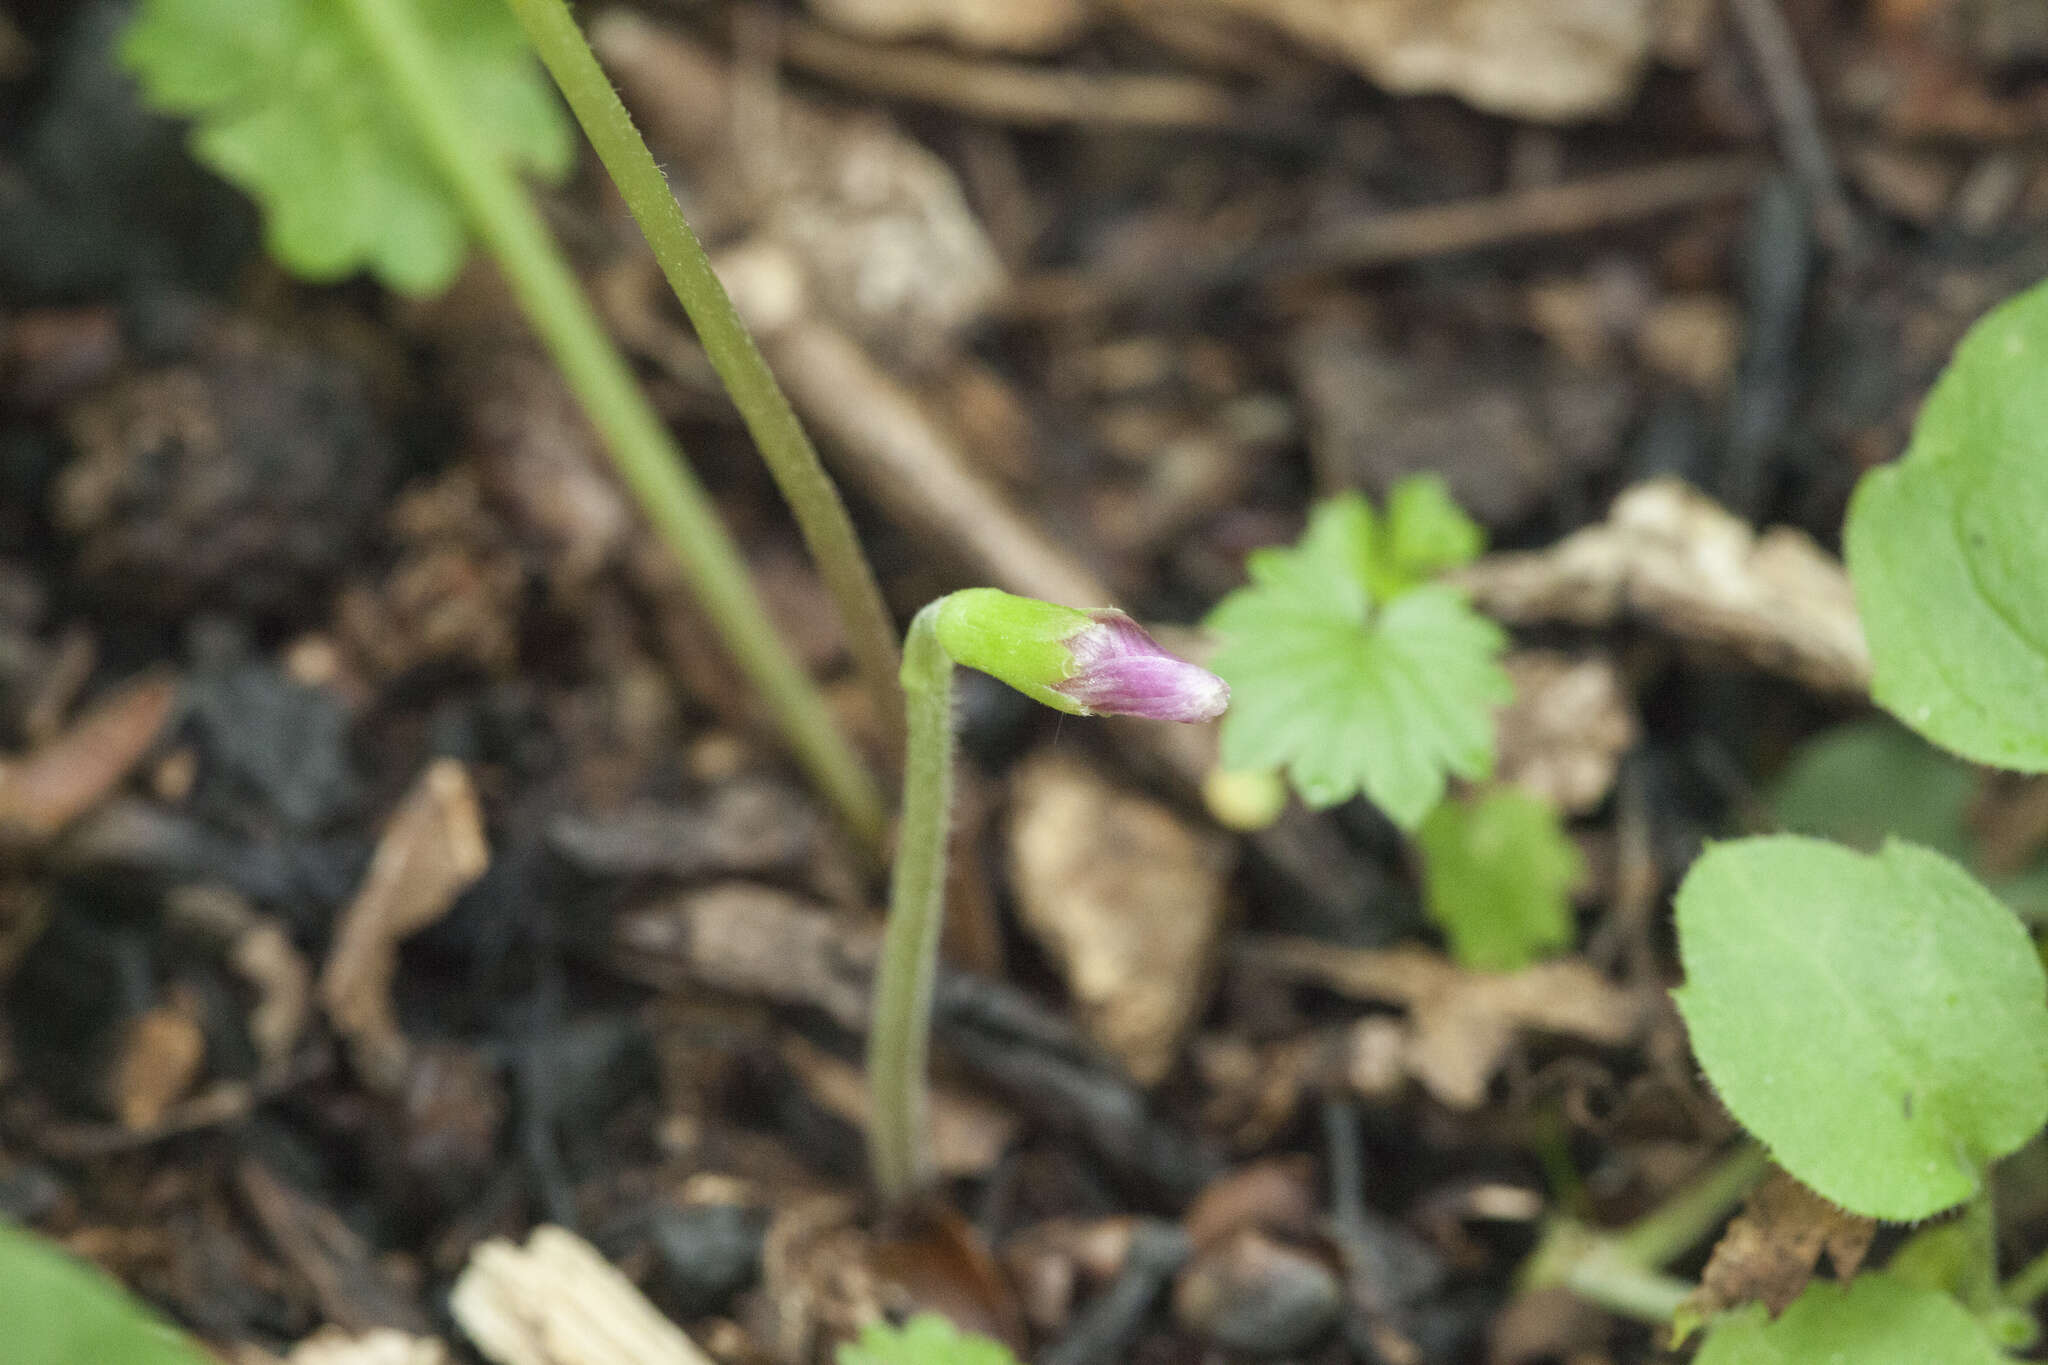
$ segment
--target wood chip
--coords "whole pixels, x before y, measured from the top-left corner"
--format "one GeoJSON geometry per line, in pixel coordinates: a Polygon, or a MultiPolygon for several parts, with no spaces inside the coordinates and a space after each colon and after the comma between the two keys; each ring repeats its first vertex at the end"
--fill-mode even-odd
{"type": "Polygon", "coordinates": [[[332,1328],[326,1328],[295,1346],[283,1365],[449,1365],[448,1349],[441,1341],[386,1329],[373,1331],[357,1336],[332,1328]]]}
{"type": "Polygon", "coordinates": [[[1160,1081],[1173,1064],[1182,1035],[1205,1004],[1227,905],[1226,888],[1232,862],[1229,842],[1194,827],[1164,806],[1119,787],[1086,765],[1055,752],[1029,758],[1014,780],[1008,849],[1024,926],[1049,952],[1066,980],[1086,1030],[1143,1085],[1160,1081]]]}
{"type": "Polygon", "coordinates": [[[177,1101],[185,1095],[200,1076],[207,1046],[200,1018],[201,1003],[191,989],[173,989],[162,1002],[131,1019],[124,1035],[111,1078],[113,1109],[121,1124],[131,1132],[154,1128],[177,1101]]]}
{"type": "Polygon", "coordinates": [[[0,760],[0,843],[41,844],[106,798],[145,756],[171,718],[177,694],[175,681],[160,675],[132,683],[97,704],[65,732],[19,760],[0,760]]]}
{"type": "Polygon", "coordinates": [[[367,1083],[386,1094],[395,1093],[404,1081],[408,1051],[389,997],[400,942],[442,917],[488,867],[489,853],[476,796],[464,766],[450,758],[432,763],[394,813],[379,844],[362,888],[343,914],[320,983],[320,997],[337,1031],[350,1041],[355,1065],[367,1083]]]}
{"type": "Polygon", "coordinates": [[[1727,653],[1826,693],[1867,695],[1872,666],[1847,575],[1840,563],[1800,531],[1780,527],[1759,534],[1710,499],[1676,479],[1658,479],[1632,487],[1617,499],[1606,521],[1580,531],[1544,551],[1489,555],[1456,576],[1485,612],[1516,626],[1558,622],[1599,630],[1629,619],[1643,619],[1684,641],[1727,653]]]}
{"type": "Polygon", "coordinates": [[[495,1365],[714,1365],[708,1357],[590,1245],[562,1228],[550,1225],[535,1229],[523,1249],[505,1240],[490,1240],[476,1249],[450,1296],[450,1310],[466,1336],[495,1365]]]}

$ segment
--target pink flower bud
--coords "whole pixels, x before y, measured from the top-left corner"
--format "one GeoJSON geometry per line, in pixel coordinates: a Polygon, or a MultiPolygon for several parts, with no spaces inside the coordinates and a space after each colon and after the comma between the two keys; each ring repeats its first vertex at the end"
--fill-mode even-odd
{"type": "Polygon", "coordinates": [[[1190,723],[1206,722],[1222,715],[1229,703],[1229,688],[1220,676],[1167,652],[1127,614],[1112,608],[1085,612],[1091,623],[1063,639],[1071,658],[1069,674],[1050,688],[1075,704],[1081,714],[1131,715],[1150,719],[1190,723]]]}

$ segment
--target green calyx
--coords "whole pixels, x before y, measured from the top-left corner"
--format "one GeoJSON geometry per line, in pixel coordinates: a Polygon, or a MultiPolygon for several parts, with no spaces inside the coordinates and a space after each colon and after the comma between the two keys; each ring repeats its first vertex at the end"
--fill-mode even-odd
{"type": "Polygon", "coordinates": [[[1073,676],[1076,664],[1068,641],[1097,623],[1087,612],[989,588],[970,588],[953,593],[936,604],[934,628],[942,648],[955,663],[988,674],[1046,706],[1074,716],[1089,714],[1086,708],[1055,689],[1073,676]]]}

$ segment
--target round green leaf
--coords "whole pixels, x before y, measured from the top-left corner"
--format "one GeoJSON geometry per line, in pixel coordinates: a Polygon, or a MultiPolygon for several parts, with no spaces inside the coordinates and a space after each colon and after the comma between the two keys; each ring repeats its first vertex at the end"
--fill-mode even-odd
{"type": "Polygon", "coordinates": [[[1846,1365],[2008,1365],[2009,1358],[1996,1349],[1976,1319],[1953,1297],[1880,1274],[1860,1275],[1846,1287],[1817,1280],[1773,1323],[1759,1305],[1716,1321],[1693,1365],[1818,1365],[1834,1361],[1846,1365]]]}
{"type": "Polygon", "coordinates": [[[1929,739],[1979,762],[2029,771],[2048,771],[2048,565],[2048,286],[2036,286],[1993,311],[1969,332],[1923,409],[1907,456],[1866,476],[1852,502],[1845,535],[1847,559],[1874,662],[1873,694],[1882,705],[1929,739]]]}
{"type": "Polygon", "coordinates": [[[1695,863],[1677,897],[1677,929],[1687,983],[1675,993],[1698,1059],[1728,1108],[1795,1178],[1847,1209],[1884,1220],[1916,1221],[1960,1202],[1977,1190],[1985,1163],[2017,1149],[2048,1121],[2048,986],[2030,940],[2012,912],[1952,862],[1918,846],[1893,841],[1871,856],[1805,837],[1747,839],[1713,848],[1695,863]]]}

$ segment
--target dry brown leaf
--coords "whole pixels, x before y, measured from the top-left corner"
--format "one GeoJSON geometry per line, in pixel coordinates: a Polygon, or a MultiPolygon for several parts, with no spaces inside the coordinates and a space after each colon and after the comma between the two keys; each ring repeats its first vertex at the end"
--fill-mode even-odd
{"type": "Polygon", "coordinates": [[[1361,950],[1310,940],[1268,939],[1240,949],[1249,965],[1292,979],[1314,983],[1356,998],[1406,1006],[1414,1028],[1404,1059],[1408,1072],[1443,1103],[1455,1108],[1472,1108],[1484,1101],[1486,1088],[1521,1030],[1558,1034],[1605,1046],[1618,1046],[1635,1037],[1643,1017],[1640,998],[1616,986],[1583,960],[1568,958],[1547,961],[1513,973],[1471,973],[1436,954],[1418,949],[1361,950]]]}
{"type": "Polygon", "coordinates": [[[1847,1281],[1859,1269],[1875,1235],[1876,1222],[1836,1207],[1780,1170],[1750,1192],[1741,1214],[1731,1221],[1712,1253],[1689,1305],[1704,1317],[1752,1302],[1762,1302],[1773,1316],[1783,1311],[1804,1289],[1825,1253],[1839,1279],[1847,1281]]]}
{"type": "Polygon", "coordinates": [[[887,1219],[888,1235],[877,1237],[870,1247],[870,1263],[898,1316],[921,1312],[933,1312],[966,1330],[999,1341],[1020,1353],[1024,1350],[1024,1321],[1014,1291],[978,1229],[938,1197],[927,1197],[892,1211],[887,1219]]]}
{"type": "Polygon", "coordinates": [[[1515,117],[1564,122],[1616,112],[1632,97],[1646,68],[1655,34],[1652,0],[1182,0],[1187,3],[1230,10],[1265,20],[1301,41],[1347,61],[1385,89],[1400,94],[1452,93],[1485,110],[1515,117]]]}
{"type": "Polygon", "coordinates": [[[1483,611],[1511,624],[1562,623],[1604,629],[1626,619],[1643,618],[1682,640],[1725,652],[1824,692],[1867,694],[1872,666],[1846,571],[1806,535],[1790,528],[1771,528],[1760,535],[1710,499],[1675,478],[1637,484],[1617,498],[1605,522],[1591,526],[1542,551],[1489,555],[1456,576],[1483,611]]]}
{"type": "Polygon", "coordinates": [[[489,857],[480,808],[465,767],[453,759],[439,759],[429,766],[390,818],[359,893],[343,914],[320,983],[321,1000],[337,1030],[351,1042],[354,1063],[367,1083],[386,1094],[395,1093],[402,1084],[409,1050],[397,1023],[389,994],[400,942],[439,919],[487,869],[489,857]]]}
{"type": "Polygon", "coordinates": [[[1160,1080],[1172,1065],[1181,1037],[1205,1002],[1224,918],[1231,857],[1228,843],[1187,823],[1166,807],[1117,786],[1084,764],[1054,752],[1029,759],[1014,780],[1009,836],[1010,861],[1024,927],[1048,950],[1067,982],[1087,1032],[1145,1085],[1160,1080]]]}

